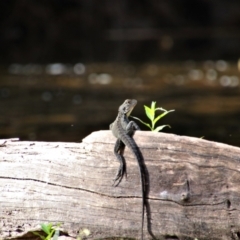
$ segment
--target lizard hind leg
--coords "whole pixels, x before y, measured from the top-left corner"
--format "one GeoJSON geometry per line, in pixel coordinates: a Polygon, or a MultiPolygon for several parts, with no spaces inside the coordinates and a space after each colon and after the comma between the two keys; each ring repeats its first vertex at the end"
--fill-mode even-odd
{"type": "Polygon", "coordinates": [[[119,168],[114,180],[113,186],[115,186],[115,187],[119,185],[124,175],[124,173],[127,177],[126,168],[126,164],[125,160],[123,156],[123,152],[125,147],[124,143],[120,140],[118,139],[116,142],[114,149],[114,153],[116,156],[120,164],[119,168]]]}

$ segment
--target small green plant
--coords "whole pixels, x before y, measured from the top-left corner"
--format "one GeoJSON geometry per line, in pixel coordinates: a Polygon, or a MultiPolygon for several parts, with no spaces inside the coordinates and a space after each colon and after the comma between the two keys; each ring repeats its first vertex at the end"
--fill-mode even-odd
{"type": "Polygon", "coordinates": [[[139,121],[145,125],[149,128],[152,130],[150,131],[158,132],[162,130],[163,128],[167,126],[170,127],[169,125],[162,125],[155,128],[155,125],[159,120],[170,112],[176,111],[174,110],[170,110],[168,111],[162,108],[156,108],[156,102],[152,101],[150,109],[148,106],[144,105],[146,116],[150,119],[151,123],[152,124],[146,123],[140,119],[136,117],[131,117],[139,121]],[[163,113],[162,113],[156,117],[155,118],[155,114],[157,110],[163,111],[163,113]]]}
{"type": "Polygon", "coordinates": [[[38,236],[43,240],[57,240],[59,236],[59,228],[61,224],[62,223],[57,224],[57,226],[53,226],[53,224],[51,223],[46,224],[42,223],[44,224],[40,224],[41,228],[43,231],[47,236],[43,236],[43,235],[37,232],[34,232],[32,233],[38,236]]]}

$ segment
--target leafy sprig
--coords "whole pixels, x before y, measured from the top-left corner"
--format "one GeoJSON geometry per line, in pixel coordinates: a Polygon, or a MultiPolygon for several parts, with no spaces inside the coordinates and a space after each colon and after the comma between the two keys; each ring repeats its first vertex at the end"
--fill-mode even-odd
{"type": "Polygon", "coordinates": [[[145,122],[140,119],[136,117],[131,117],[139,121],[145,125],[149,128],[151,129],[151,131],[157,132],[161,131],[164,127],[170,127],[170,125],[162,125],[155,128],[155,124],[162,118],[169,113],[174,111],[176,110],[169,110],[169,111],[164,109],[160,107],[161,108],[156,108],[156,102],[152,100],[151,107],[144,105],[145,112],[147,117],[149,118],[151,122],[150,124],[145,122]],[[156,111],[158,111],[159,110],[164,112],[162,113],[156,117],[155,116],[156,111]]]}
{"type": "Polygon", "coordinates": [[[44,224],[40,224],[42,231],[47,235],[45,236],[37,232],[34,232],[32,233],[38,236],[43,240],[57,240],[59,236],[59,228],[61,224],[62,223],[57,224],[57,226],[53,226],[53,224],[51,223],[46,224],[42,223],[44,224]]]}

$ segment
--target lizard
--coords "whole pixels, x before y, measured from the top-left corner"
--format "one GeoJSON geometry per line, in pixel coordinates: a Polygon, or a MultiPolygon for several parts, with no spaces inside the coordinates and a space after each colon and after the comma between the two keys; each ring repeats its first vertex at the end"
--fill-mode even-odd
{"type": "Polygon", "coordinates": [[[122,180],[123,176],[126,172],[125,162],[123,157],[122,152],[126,145],[131,150],[135,157],[138,163],[141,178],[142,196],[142,216],[141,235],[141,239],[143,239],[144,214],[144,208],[146,204],[145,200],[146,196],[146,181],[145,170],[142,157],[135,142],[132,137],[134,130],[140,130],[139,126],[133,121],[129,121],[128,117],[129,117],[132,111],[137,104],[137,100],[133,99],[128,99],[118,108],[118,114],[115,121],[110,125],[110,129],[112,133],[117,139],[114,149],[114,153],[120,163],[118,171],[114,180],[114,185],[117,180],[119,182],[114,186],[117,186],[122,180]]]}

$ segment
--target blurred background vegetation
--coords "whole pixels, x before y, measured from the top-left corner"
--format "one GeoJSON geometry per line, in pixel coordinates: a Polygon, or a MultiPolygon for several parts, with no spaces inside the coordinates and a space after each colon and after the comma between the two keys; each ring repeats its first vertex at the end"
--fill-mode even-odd
{"type": "Polygon", "coordinates": [[[143,104],[150,105],[151,101],[157,101],[157,106],[177,111],[166,116],[159,124],[170,124],[172,128],[163,131],[183,135],[193,136],[240,146],[240,129],[239,125],[240,113],[240,63],[239,59],[240,53],[240,1],[236,0],[170,0],[166,1],[160,0],[118,0],[114,1],[106,0],[9,0],[0,2],[0,138],[18,137],[22,140],[51,141],[79,141],[93,131],[109,128],[109,124],[116,118],[118,106],[127,98],[134,98],[138,100],[138,105],[132,114],[146,121],[143,104]]]}

